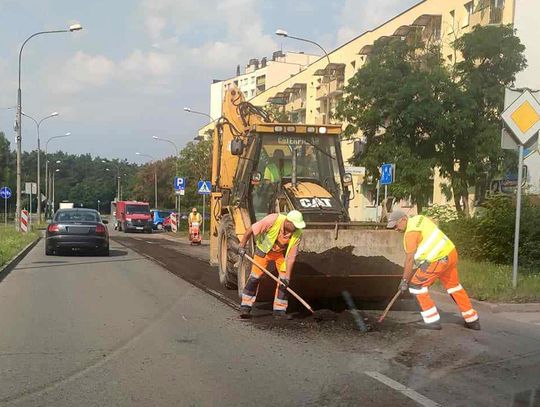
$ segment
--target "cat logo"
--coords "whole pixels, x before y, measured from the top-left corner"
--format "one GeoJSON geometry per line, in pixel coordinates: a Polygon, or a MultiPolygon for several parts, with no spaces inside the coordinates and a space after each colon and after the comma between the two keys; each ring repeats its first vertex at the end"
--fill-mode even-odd
{"type": "Polygon", "coordinates": [[[316,198],[303,198],[299,199],[300,205],[304,208],[330,208],[332,207],[331,200],[330,198],[318,198],[314,197],[316,198]]]}

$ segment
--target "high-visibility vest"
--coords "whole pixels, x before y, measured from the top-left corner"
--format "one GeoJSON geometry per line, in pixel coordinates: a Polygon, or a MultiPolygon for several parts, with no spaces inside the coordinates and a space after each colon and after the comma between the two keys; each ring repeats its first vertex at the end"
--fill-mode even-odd
{"type": "MultiPolygon", "coordinates": [[[[286,219],[286,215],[279,214],[277,219],[270,229],[266,233],[258,235],[256,238],[256,245],[258,250],[266,255],[270,251],[272,250],[279,235],[279,233],[283,224],[286,219]]],[[[291,249],[297,245],[298,245],[302,234],[302,230],[296,229],[292,235],[289,241],[286,251],[285,256],[285,261],[289,254],[291,249]]],[[[284,272],[286,271],[286,261],[282,265],[279,271],[284,272]]]]}
{"type": "Polygon", "coordinates": [[[201,215],[198,213],[192,213],[194,212],[190,213],[188,219],[189,223],[191,223],[196,222],[201,223],[202,219],[201,215]]]}
{"type": "MultiPolygon", "coordinates": [[[[414,258],[416,263],[429,262],[434,262],[440,260],[448,255],[455,247],[452,241],[428,218],[422,215],[418,215],[408,219],[407,226],[405,233],[416,231],[421,233],[422,239],[415,253],[414,258]]],[[[404,236],[404,245],[406,249],[406,241],[404,236]]]]}
{"type": "Polygon", "coordinates": [[[267,165],[264,171],[264,179],[273,182],[277,182],[281,180],[282,176],[290,176],[292,173],[292,165],[290,161],[285,161],[283,164],[283,174],[281,174],[279,169],[277,165],[272,162],[267,165]]]}

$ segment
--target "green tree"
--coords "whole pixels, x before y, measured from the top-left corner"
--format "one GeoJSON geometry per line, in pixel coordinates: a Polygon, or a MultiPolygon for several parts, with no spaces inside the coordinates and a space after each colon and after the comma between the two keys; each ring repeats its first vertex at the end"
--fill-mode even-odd
{"type": "Polygon", "coordinates": [[[351,79],[345,89],[347,95],[338,103],[337,116],[346,121],[345,137],[354,138],[361,132],[366,142],[365,152],[355,163],[365,165],[367,170],[375,179],[379,178],[378,167],[383,163],[396,163],[397,169],[396,182],[391,188],[391,193],[398,198],[410,198],[417,205],[419,210],[426,205],[432,193],[434,160],[434,143],[428,136],[434,129],[433,117],[439,116],[441,107],[438,99],[450,79],[441,64],[439,49],[432,47],[426,48],[424,43],[418,40],[408,42],[397,40],[390,41],[380,40],[374,44],[373,52],[367,62],[351,79]]]}
{"type": "Polygon", "coordinates": [[[443,95],[444,116],[438,122],[438,129],[432,135],[437,146],[436,153],[437,163],[443,176],[449,179],[453,192],[454,202],[458,211],[465,215],[469,215],[469,190],[477,184],[481,183],[497,174],[508,158],[500,147],[501,115],[504,105],[504,97],[505,87],[509,86],[515,81],[515,75],[526,67],[525,48],[510,26],[477,26],[469,33],[465,34],[454,42],[453,46],[459,58],[457,63],[449,68],[453,82],[443,95]]]}

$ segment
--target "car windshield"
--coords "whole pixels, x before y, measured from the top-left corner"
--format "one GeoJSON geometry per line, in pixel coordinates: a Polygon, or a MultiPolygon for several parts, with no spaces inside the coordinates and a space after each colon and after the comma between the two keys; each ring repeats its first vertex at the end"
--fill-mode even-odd
{"type": "Polygon", "coordinates": [[[133,205],[127,205],[126,208],[126,213],[129,214],[149,214],[149,205],[135,205],[131,204],[133,205]]]}
{"type": "Polygon", "coordinates": [[[88,211],[68,210],[70,211],[61,211],[57,212],[55,219],[56,222],[101,222],[98,214],[94,212],[88,211]]]}
{"type": "Polygon", "coordinates": [[[158,217],[162,218],[166,218],[167,217],[171,214],[171,211],[158,211],[158,217]]]}

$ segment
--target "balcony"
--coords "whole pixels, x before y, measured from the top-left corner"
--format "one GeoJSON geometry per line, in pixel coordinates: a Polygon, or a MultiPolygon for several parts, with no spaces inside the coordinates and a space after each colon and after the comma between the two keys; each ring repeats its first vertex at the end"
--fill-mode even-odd
{"type": "Polygon", "coordinates": [[[344,82],[342,78],[332,79],[330,82],[320,84],[316,89],[316,100],[323,100],[330,96],[331,99],[343,95],[344,82]]]}
{"type": "Polygon", "coordinates": [[[305,97],[299,95],[295,97],[291,97],[291,98],[287,106],[287,110],[293,112],[301,110],[305,110],[306,101],[305,97]]]}
{"type": "Polygon", "coordinates": [[[504,6],[501,1],[491,0],[484,0],[479,2],[473,13],[471,14],[470,21],[471,26],[481,25],[483,26],[493,24],[502,24],[503,20],[503,16],[504,6]]]}

